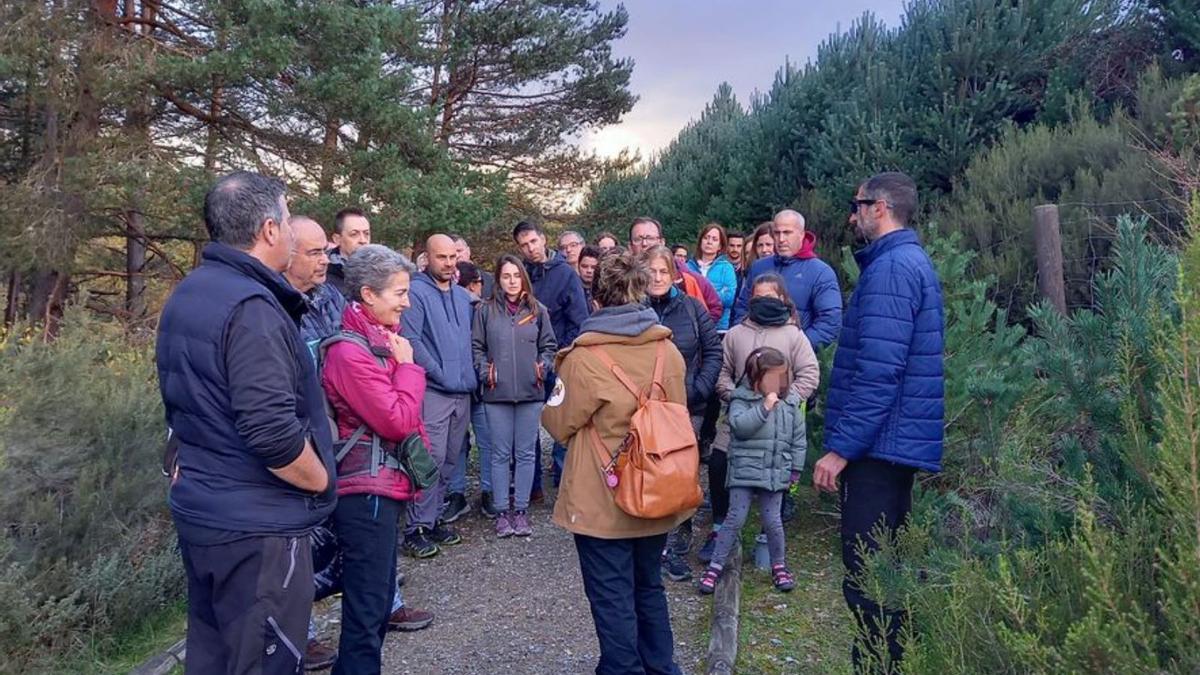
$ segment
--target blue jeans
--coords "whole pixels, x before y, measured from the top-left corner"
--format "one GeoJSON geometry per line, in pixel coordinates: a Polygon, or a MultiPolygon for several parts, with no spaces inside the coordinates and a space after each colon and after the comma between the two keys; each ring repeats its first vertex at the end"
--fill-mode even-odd
{"type": "Polygon", "coordinates": [[[334,527],[342,550],[342,622],[338,658],[333,670],[334,675],[368,673],[379,673],[381,669],[381,650],[395,595],[397,550],[402,502],[374,495],[355,494],[339,497],[333,516],[334,527]]]}
{"type": "Polygon", "coordinates": [[[578,534],[574,535],[585,592],[588,598],[600,647],[600,660],[595,672],[599,675],[645,674],[650,675],[679,675],[681,671],[673,658],[673,640],[668,607],[662,582],[660,557],[666,540],[666,533],[648,537],[624,539],[601,539],[578,534]]]}
{"type": "MultiPolygon", "coordinates": [[[[490,470],[492,446],[492,441],[488,426],[483,403],[472,400],[471,407],[471,425],[474,435],[474,443],[478,451],[480,474],[480,490],[484,493],[492,492],[491,485],[492,481],[490,470]]],[[[471,439],[469,435],[464,441],[462,452],[454,474],[450,482],[448,492],[454,494],[466,494],[466,476],[471,444],[471,439]]]]}
{"type": "Polygon", "coordinates": [[[501,511],[515,510],[522,511],[528,509],[535,467],[534,454],[542,403],[535,401],[519,403],[485,403],[489,425],[495,444],[492,455],[493,464],[490,468],[496,491],[493,504],[501,511]],[[511,503],[509,496],[510,476],[514,488],[511,503]]]}

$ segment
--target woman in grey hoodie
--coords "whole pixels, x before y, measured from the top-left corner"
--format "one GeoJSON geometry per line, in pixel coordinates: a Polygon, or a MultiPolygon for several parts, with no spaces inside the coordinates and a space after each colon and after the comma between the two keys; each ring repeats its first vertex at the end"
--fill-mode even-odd
{"type": "Polygon", "coordinates": [[[503,255],[496,263],[494,297],[477,305],[472,328],[472,348],[475,367],[482,389],[481,394],[492,444],[490,471],[494,506],[500,512],[496,524],[497,537],[529,536],[532,532],[527,513],[534,474],[535,448],[544,396],[544,381],[552,365],[557,346],[547,309],[536,300],[529,277],[521,261],[512,255],[503,255]],[[509,497],[510,475],[514,475],[514,495],[509,497]],[[515,461],[515,473],[510,473],[510,463],[515,461]]]}

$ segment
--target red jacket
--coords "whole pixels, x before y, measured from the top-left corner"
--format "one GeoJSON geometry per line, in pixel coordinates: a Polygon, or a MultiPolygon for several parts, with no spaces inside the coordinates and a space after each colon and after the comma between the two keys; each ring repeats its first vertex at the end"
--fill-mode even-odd
{"type": "MultiPolygon", "coordinates": [[[[711,283],[704,276],[694,273],[684,264],[676,261],[678,271],[684,278],[692,282],[699,289],[701,296],[696,298],[702,301],[715,324],[719,322],[724,312],[724,306],[711,283]]],[[[687,294],[695,296],[689,289],[687,294]]]]}
{"type": "MultiPolygon", "coordinates": [[[[386,367],[381,367],[378,358],[354,343],[340,342],[329,346],[322,369],[322,383],[325,393],[336,413],[338,438],[347,438],[362,424],[385,441],[398,442],[414,433],[420,433],[428,446],[429,441],[421,419],[423,398],[426,386],[424,369],[414,364],[399,364],[390,357],[386,359],[386,367]]],[[[338,477],[336,490],[339,496],[353,494],[374,494],[402,501],[413,499],[416,494],[408,477],[398,470],[382,467],[377,476],[361,475],[338,477]]],[[[399,332],[397,327],[385,327],[354,301],[346,307],[342,319],[342,328],[363,335],[373,347],[388,347],[387,332],[399,332]]]]}

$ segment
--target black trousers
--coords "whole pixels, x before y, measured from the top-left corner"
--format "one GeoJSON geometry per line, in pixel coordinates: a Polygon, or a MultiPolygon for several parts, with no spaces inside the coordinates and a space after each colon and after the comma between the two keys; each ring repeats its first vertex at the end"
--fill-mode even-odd
{"type": "Polygon", "coordinates": [[[334,674],[370,675],[381,672],[381,651],[391,610],[395,586],[397,546],[400,529],[399,520],[405,503],[374,495],[357,494],[339,497],[333,518],[334,527],[342,553],[342,622],[338,658],[333,669],[334,674]]]}
{"type": "Polygon", "coordinates": [[[202,675],[232,675],[244,673],[282,674],[300,672],[314,593],[312,559],[308,535],[292,537],[253,536],[217,545],[194,545],[180,539],[179,546],[188,582],[188,617],[185,673],[202,675]]]}
{"type": "Polygon", "coordinates": [[[852,654],[856,672],[895,672],[903,655],[899,639],[905,617],[904,611],[884,607],[865,595],[856,578],[863,568],[863,561],[859,554],[861,548],[876,552],[881,546],[875,535],[880,532],[894,542],[897,531],[906,523],[912,504],[912,491],[915,469],[879,460],[865,459],[848,463],[840,477],[841,530],[842,558],[846,573],[843,582],[844,597],[859,626],[859,634],[868,638],[864,646],[856,639],[852,654]],[[878,646],[886,644],[887,655],[880,653],[878,646]],[[864,647],[870,655],[863,653],[864,647]]]}
{"type": "Polygon", "coordinates": [[[668,607],[662,582],[660,557],[666,540],[666,534],[633,539],[602,539],[576,534],[575,539],[585,591],[588,598],[600,646],[600,660],[595,672],[599,675],[679,675],[681,671],[673,658],[673,640],[668,607]]]}
{"type": "Polygon", "coordinates": [[[712,522],[715,524],[723,522],[728,511],[729,505],[729,491],[726,485],[728,462],[727,452],[714,447],[708,461],[709,471],[709,487],[712,510],[712,522]]]}

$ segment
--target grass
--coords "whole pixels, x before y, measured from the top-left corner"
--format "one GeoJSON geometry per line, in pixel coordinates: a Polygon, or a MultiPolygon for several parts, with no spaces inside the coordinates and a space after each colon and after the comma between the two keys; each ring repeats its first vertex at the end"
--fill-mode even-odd
{"type": "Polygon", "coordinates": [[[77,651],[56,661],[47,672],[68,673],[126,674],[145,660],[161,652],[184,637],[186,630],[186,602],[182,600],[150,614],[134,629],[119,635],[83,646],[77,651]]]}
{"type": "Polygon", "coordinates": [[[759,529],[751,524],[759,522],[757,514],[752,512],[742,533],[746,554],[743,575],[739,631],[739,648],[736,669],[738,673],[851,673],[849,650],[853,632],[853,621],[845,605],[841,590],[842,571],[836,518],[818,513],[835,509],[830,498],[819,498],[810,487],[803,486],[797,496],[797,515],[785,527],[788,565],[796,578],[796,589],[785,595],[773,589],[769,572],[757,570],[753,565],[753,540],[759,529]]]}

